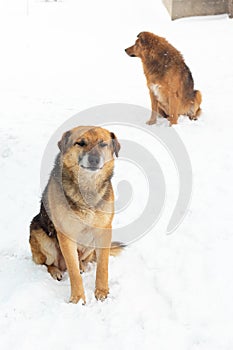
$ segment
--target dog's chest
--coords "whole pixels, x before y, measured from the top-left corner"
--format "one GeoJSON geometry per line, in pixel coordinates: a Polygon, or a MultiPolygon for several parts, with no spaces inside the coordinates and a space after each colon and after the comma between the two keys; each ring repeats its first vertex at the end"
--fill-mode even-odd
{"type": "Polygon", "coordinates": [[[154,95],[157,99],[158,101],[162,100],[161,89],[161,85],[157,84],[150,84],[149,88],[150,90],[154,95]]]}
{"type": "Polygon", "coordinates": [[[89,209],[85,208],[85,210],[79,209],[76,213],[77,217],[78,216],[82,223],[82,224],[84,231],[86,227],[91,228],[89,227],[98,228],[105,228],[111,226],[111,224],[113,216],[113,211],[111,207],[112,205],[110,202],[110,205],[101,207],[101,206],[97,209],[89,209]]]}

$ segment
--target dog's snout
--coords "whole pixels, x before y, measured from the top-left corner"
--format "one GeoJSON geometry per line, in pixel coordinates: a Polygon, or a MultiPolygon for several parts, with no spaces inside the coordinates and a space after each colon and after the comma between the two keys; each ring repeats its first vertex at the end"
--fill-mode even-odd
{"type": "Polygon", "coordinates": [[[129,47],[125,49],[126,54],[130,56],[131,57],[136,57],[136,55],[135,55],[133,47],[129,47]]]}
{"type": "Polygon", "coordinates": [[[94,151],[87,153],[85,153],[81,158],[81,160],[79,157],[79,164],[82,168],[94,171],[95,170],[102,169],[102,168],[104,164],[104,158],[97,152],[92,152],[94,151]]]}
{"type": "Polygon", "coordinates": [[[96,154],[89,154],[88,157],[88,161],[90,165],[90,166],[94,167],[98,166],[98,165],[100,161],[100,156],[96,154]]]}

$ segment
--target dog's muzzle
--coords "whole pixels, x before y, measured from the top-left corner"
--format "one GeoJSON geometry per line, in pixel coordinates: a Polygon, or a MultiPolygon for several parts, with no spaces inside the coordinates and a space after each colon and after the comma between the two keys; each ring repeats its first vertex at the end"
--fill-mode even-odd
{"type": "Polygon", "coordinates": [[[125,50],[126,54],[130,56],[131,57],[136,57],[136,55],[130,52],[131,50],[130,49],[132,48],[128,48],[126,49],[125,50]]]}
{"type": "Polygon", "coordinates": [[[103,157],[101,156],[97,153],[87,153],[80,159],[79,160],[79,165],[83,168],[90,171],[97,171],[103,168],[104,162],[103,157]]]}

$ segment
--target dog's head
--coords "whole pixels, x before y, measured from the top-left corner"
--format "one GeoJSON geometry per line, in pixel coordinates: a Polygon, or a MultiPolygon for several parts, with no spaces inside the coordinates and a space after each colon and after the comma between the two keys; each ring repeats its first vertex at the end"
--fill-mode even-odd
{"type": "Polygon", "coordinates": [[[142,32],[137,35],[137,39],[134,45],[124,50],[130,57],[137,57],[142,58],[143,56],[144,51],[151,45],[151,41],[155,38],[155,35],[153,33],[147,32],[142,32]]]}
{"type": "Polygon", "coordinates": [[[62,156],[63,165],[75,172],[80,170],[91,173],[97,173],[106,170],[110,171],[113,167],[114,159],[114,153],[118,158],[118,153],[120,149],[120,145],[114,133],[110,132],[104,128],[92,126],[80,126],[64,133],[61,140],[57,143],[62,156]]]}

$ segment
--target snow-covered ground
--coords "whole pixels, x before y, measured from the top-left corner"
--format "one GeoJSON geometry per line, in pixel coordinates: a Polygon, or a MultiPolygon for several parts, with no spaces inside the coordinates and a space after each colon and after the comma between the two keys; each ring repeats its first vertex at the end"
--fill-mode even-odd
{"type": "Polygon", "coordinates": [[[0,43],[1,47],[0,66],[0,98],[1,102],[0,121],[0,191],[1,195],[0,252],[0,349],[89,349],[228,350],[233,350],[233,284],[232,277],[233,255],[232,205],[233,191],[233,140],[232,136],[233,118],[232,106],[233,92],[233,51],[232,47],[233,23],[227,16],[220,16],[184,19],[171,22],[167,13],[160,0],[119,0],[115,2],[106,0],[92,1],[65,0],[56,2],[29,0],[7,0],[0,3],[0,43]],[[191,205],[184,221],[172,235],[165,235],[167,223],[166,209],[156,227],[148,234],[128,247],[121,256],[110,260],[110,296],[103,304],[94,299],[94,266],[83,276],[87,299],[86,306],[69,304],[69,280],[67,274],[61,282],[52,280],[44,267],[32,264],[28,241],[30,220],[38,212],[40,196],[40,165],[45,147],[54,131],[70,117],[84,109],[97,105],[114,102],[135,104],[149,107],[150,103],[140,60],[127,57],[123,49],[133,43],[137,34],[143,30],[151,31],[166,38],[182,52],[193,74],[196,88],[201,89],[203,96],[203,114],[198,122],[191,122],[183,117],[175,128],[187,148],[192,164],[194,185],[191,205]]]}

